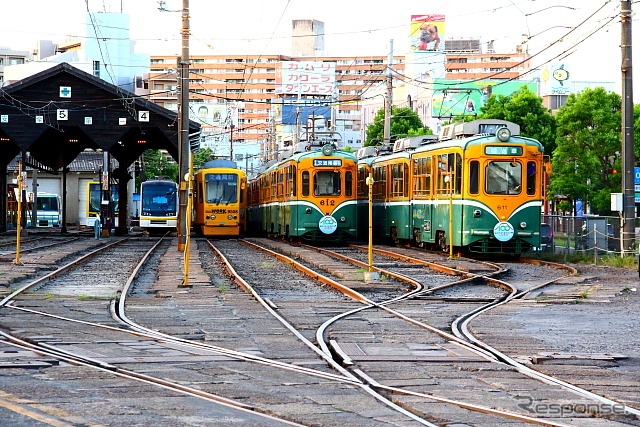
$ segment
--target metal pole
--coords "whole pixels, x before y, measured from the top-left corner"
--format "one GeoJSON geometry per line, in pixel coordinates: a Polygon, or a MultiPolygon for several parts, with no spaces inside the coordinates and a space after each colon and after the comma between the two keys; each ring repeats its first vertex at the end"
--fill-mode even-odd
{"type": "Polygon", "coordinates": [[[16,236],[16,248],[15,265],[20,265],[20,240],[21,234],[22,212],[23,186],[23,173],[22,169],[23,165],[22,161],[18,161],[18,184],[17,207],[17,213],[16,236]]]}
{"type": "Polygon", "coordinates": [[[189,0],[183,0],[182,15],[182,50],[179,69],[180,87],[179,129],[178,141],[179,149],[179,178],[180,182],[179,193],[179,201],[180,199],[178,222],[178,251],[185,252],[187,241],[187,236],[189,232],[187,219],[188,215],[188,186],[190,157],[189,136],[189,27],[189,0]]]}
{"type": "Polygon", "coordinates": [[[373,272],[373,205],[372,188],[374,183],[374,179],[371,170],[368,176],[365,181],[368,187],[368,207],[369,225],[368,232],[369,230],[368,238],[369,236],[368,247],[368,271],[364,273],[365,282],[373,282],[378,280],[379,276],[378,272],[373,272]]]}
{"type": "Polygon", "coordinates": [[[233,161],[233,134],[234,126],[233,122],[230,126],[230,160],[233,161]]]}
{"type": "Polygon", "coordinates": [[[31,214],[31,226],[35,228],[38,226],[37,213],[38,208],[37,199],[37,193],[38,193],[37,189],[38,185],[37,180],[37,176],[38,170],[36,166],[32,166],[32,182],[33,202],[31,214]]]}
{"type": "Polygon", "coordinates": [[[368,199],[368,215],[369,219],[368,234],[368,271],[371,272],[373,271],[373,226],[372,197],[372,193],[373,177],[371,172],[370,172],[366,182],[367,182],[369,188],[368,199]]]}
{"type": "Polygon", "coordinates": [[[392,102],[393,98],[392,93],[393,88],[392,83],[393,46],[393,38],[390,41],[390,49],[388,61],[387,74],[386,89],[385,112],[383,140],[385,144],[390,142],[390,133],[392,110],[392,102]]]}
{"type": "Polygon", "coordinates": [[[67,228],[66,224],[67,220],[66,210],[67,204],[67,174],[69,170],[68,167],[64,167],[62,177],[62,212],[61,231],[62,235],[67,233],[67,228]]]}
{"type": "Polygon", "coordinates": [[[452,176],[448,176],[449,180],[448,184],[449,190],[449,258],[453,260],[453,233],[454,235],[453,228],[453,181],[451,177],[452,176]]]}
{"type": "Polygon", "coordinates": [[[623,213],[624,217],[622,231],[623,256],[626,251],[631,251],[635,238],[635,226],[634,222],[635,214],[634,167],[634,131],[633,102],[632,53],[632,13],[630,0],[621,0],[621,7],[622,41],[621,43],[622,55],[622,128],[623,132],[622,145],[623,160],[622,165],[623,213]]]}

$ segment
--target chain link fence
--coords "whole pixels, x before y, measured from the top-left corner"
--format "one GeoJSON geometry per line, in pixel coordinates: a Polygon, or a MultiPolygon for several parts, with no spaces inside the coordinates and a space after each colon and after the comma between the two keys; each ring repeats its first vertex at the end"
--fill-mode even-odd
{"type": "MultiPolygon", "coordinates": [[[[541,250],[546,252],[563,253],[568,254],[572,253],[593,254],[597,257],[603,255],[614,255],[621,256],[623,252],[621,234],[621,217],[591,216],[581,216],[543,215],[541,231],[541,250]]],[[[636,240],[633,246],[632,254],[636,255],[638,244],[638,219],[636,219],[636,240]]],[[[630,255],[627,250],[624,255],[630,255]]]]}

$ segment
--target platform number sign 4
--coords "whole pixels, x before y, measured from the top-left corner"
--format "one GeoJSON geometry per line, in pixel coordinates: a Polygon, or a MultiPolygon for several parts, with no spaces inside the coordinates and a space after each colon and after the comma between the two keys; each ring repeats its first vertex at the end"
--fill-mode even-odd
{"type": "Polygon", "coordinates": [[[149,111],[138,111],[138,121],[141,122],[149,122],[149,111]]]}

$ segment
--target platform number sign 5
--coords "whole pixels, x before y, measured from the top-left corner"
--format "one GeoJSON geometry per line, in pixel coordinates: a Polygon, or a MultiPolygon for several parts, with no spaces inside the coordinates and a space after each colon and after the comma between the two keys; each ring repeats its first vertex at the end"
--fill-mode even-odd
{"type": "Polygon", "coordinates": [[[138,111],[138,121],[141,122],[149,122],[149,111],[138,111]]]}
{"type": "Polygon", "coordinates": [[[68,110],[66,109],[57,109],[57,120],[60,121],[64,120],[65,121],[69,119],[68,110]]]}

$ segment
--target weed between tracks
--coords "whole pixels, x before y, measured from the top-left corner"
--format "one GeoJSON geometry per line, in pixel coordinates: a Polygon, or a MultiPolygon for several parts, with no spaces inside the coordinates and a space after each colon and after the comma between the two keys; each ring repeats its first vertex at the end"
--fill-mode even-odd
{"type": "MultiPolygon", "coordinates": [[[[594,265],[594,258],[593,254],[572,253],[566,256],[562,253],[551,253],[549,254],[540,253],[528,255],[526,256],[531,258],[560,263],[583,264],[594,265]]],[[[636,256],[626,256],[624,257],[612,255],[603,255],[598,257],[597,264],[600,265],[621,268],[638,269],[638,262],[636,256]]]]}

